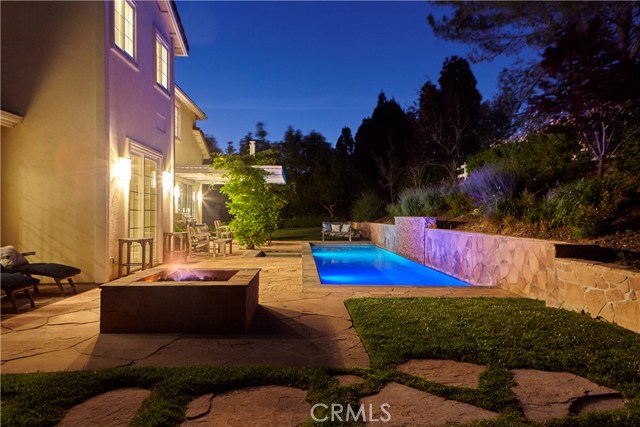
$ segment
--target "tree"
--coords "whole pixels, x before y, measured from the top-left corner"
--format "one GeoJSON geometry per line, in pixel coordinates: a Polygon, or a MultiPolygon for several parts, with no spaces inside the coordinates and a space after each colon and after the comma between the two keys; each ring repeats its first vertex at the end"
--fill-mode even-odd
{"type": "Polygon", "coordinates": [[[222,153],[222,151],[219,147],[217,139],[212,135],[205,135],[205,143],[210,154],[222,153]]]}
{"type": "Polygon", "coordinates": [[[225,154],[229,155],[235,153],[235,148],[232,141],[228,141],[227,144],[226,151],[225,149],[225,154]]]}
{"type": "Polygon", "coordinates": [[[303,143],[305,154],[310,166],[305,177],[305,189],[307,198],[319,204],[326,212],[329,216],[329,220],[333,220],[337,207],[343,199],[346,187],[345,179],[342,175],[342,171],[336,161],[336,153],[326,141],[324,137],[319,133],[313,131],[303,138],[303,143]]]}
{"type": "Polygon", "coordinates": [[[336,143],[336,148],[343,156],[347,158],[353,154],[355,142],[354,141],[350,127],[342,127],[341,134],[336,143]]]}
{"type": "Polygon", "coordinates": [[[390,169],[397,173],[404,168],[407,162],[407,155],[412,133],[412,127],[404,111],[394,99],[388,100],[382,91],[378,97],[378,102],[370,118],[365,118],[356,133],[352,158],[352,164],[354,171],[353,181],[359,193],[370,190],[379,191],[379,182],[383,181],[388,182],[382,175],[375,158],[385,158],[392,149],[398,164],[390,169]]]}
{"type": "MultiPolygon", "coordinates": [[[[604,37],[621,63],[637,63],[640,59],[640,2],[625,1],[579,2],[547,1],[541,2],[435,2],[434,4],[452,9],[453,13],[444,15],[441,19],[436,19],[432,14],[428,16],[428,21],[436,35],[446,40],[458,41],[474,46],[470,56],[473,61],[492,59],[502,54],[517,54],[528,48],[538,53],[555,44],[559,35],[566,37],[567,33],[585,34],[586,30],[594,19],[598,19],[602,27],[597,37],[604,37]]],[[[504,74],[505,80],[510,80],[511,96],[524,103],[533,95],[545,73],[538,59],[532,59],[510,69],[504,74]]],[[[626,82],[632,84],[638,77],[626,76],[626,82]]]]}
{"type": "Polygon", "coordinates": [[[569,125],[582,136],[582,141],[596,160],[598,177],[604,177],[606,161],[614,155],[627,139],[631,138],[640,128],[637,118],[637,110],[640,97],[640,85],[637,80],[640,73],[640,62],[620,59],[625,57],[624,53],[618,51],[619,45],[613,42],[614,38],[609,34],[610,30],[600,18],[594,18],[584,29],[567,28],[559,35],[554,44],[545,50],[541,64],[546,76],[540,82],[541,94],[531,99],[530,110],[532,116],[540,116],[548,123],[560,123],[569,125]]]}
{"type": "Polygon", "coordinates": [[[267,133],[264,122],[260,121],[256,123],[256,128],[255,133],[248,132],[241,140],[239,146],[239,153],[244,154],[249,154],[250,141],[254,141],[256,153],[259,152],[268,150],[271,148],[271,144],[266,138],[268,134],[267,133]]]}
{"type": "Polygon", "coordinates": [[[475,61],[492,59],[502,54],[517,54],[527,47],[540,50],[552,45],[558,33],[569,28],[584,29],[593,18],[600,18],[604,26],[609,29],[608,35],[617,46],[616,50],[622,54],[622,59],[635,60],[640,54],[640,3],[628,1],[622,2],[556,2],[552,1],[538,2],[468,2],[442,1],[433,4],[453,9],[452,15],[445,15],[439,20],[430,14],[427,20],[437,36],[447,40],[458,41],[474,46],[471,58],[475,61]]]}
{"type": "Polygon", "coordinates": [[[234,217],[230,224],[235,236],[241,245],[245,245],[248,249],[252,249],[268,240],[272,232],[276,230],[280,212],[286,203],[281,186],[268,184],[264,178],[266,172],[253,166],[257,164],[265,164],[269,162],[268,153],[254,156],[240,155],[224,155],[216,157],[213,164],[214,168],[225,170],[229,181],[221,187],[220,192],[228,197],[227,208],[234,217]]]}
{"type": "Polygon", "coordinates": [[[414,148],[417,159],[430,162],[444,168],[451,180],[455,181],[457,174],[457,170],[466,156],[479,148],[480,144],[479,137],[477,132],[481,115],[481,96],[476,86],[477,82],[467,60],[454,56],[445,60],[438,82],[439,87],[428,80],[421,89],[417,107],[412,110],[416,139],[414,148]]]}

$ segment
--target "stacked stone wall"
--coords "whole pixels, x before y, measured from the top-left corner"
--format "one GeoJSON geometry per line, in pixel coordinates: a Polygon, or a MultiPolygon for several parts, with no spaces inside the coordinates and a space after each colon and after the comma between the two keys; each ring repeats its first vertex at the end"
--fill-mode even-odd
{"type": "Polygon", "coordinates": [[[566,259],[556,258],[554,264],[555,276],[548,283],[546,295],[546,305],[579,312],[584,312],[595,318],[599,317],[636,332],[640,333],[640,272],[619,268],[609,265],[574,259],[566,259]]]}
{"type": "MultiPolygon", "coordinates": [[[[395,224],[353,223],[354,227],[362,230],[363,236],[378,245],[425,265],[458,278],[474,285],[485,286],[498,286],[521,296],[545,301],[545,305],[586,313],[595,318],[599,317],[636,332],[640,333],[640,272],[624,269],[613,265],[574,259],[556,257],[556,246],[561,244],[551,241],[445,230],[432,228],[435,224],[434,218],[408,217],[396,217],[395,224]]],[[[572,248],[573,253],[580,253],[581,248],[572,248]]]]}

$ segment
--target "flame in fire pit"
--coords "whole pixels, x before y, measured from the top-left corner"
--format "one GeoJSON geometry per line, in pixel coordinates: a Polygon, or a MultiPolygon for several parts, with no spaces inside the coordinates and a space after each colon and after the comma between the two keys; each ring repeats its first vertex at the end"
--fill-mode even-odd
{"type": "Polygon", "coordinates": [[[150,283],[159,282],[182,282],[205,281],[227,281],[237,273],[237,270],[198,269],[184,269],[164,270],[139,280],[138,281],[150,283]]]}

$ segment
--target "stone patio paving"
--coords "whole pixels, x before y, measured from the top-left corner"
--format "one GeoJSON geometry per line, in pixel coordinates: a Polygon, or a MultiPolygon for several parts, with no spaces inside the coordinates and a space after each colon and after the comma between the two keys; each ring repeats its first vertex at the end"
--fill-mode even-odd
{"type": "Polygon", "coordinates": [[[188,268],[260,268],[260,305],[249,333],[237,336],[220,336],[165,334],[99,334],[99,289],[94,289],[1,321],[2,354],[2,373],[20,373],[42,371],[88,370],[124,366],[253,365],[355,367],[369,367],[369,360],[365,350],[352,325],[350,317],[343,303],[346,299],[356,297],[419,296],[477,296],[514,297],[510,292],[496,288],[336,287],[309,287],[302,284],[302,258],[291,254],[301,254],[301,243],[275,242],[264,251],[275,256],[257,257],[245,257],[245,251],[235,249],[233,256],[211,258],[200,256],[189,259],[188,268]]]}
{"type": "MultiPolygon", "coordinates": [[[[100,289],[92,289],[81,294],[51,302],[34,310],[14,316],[2,316],[2,373],[14,373],[100,369],[123,366],[256,365],[290,366],[369,367],[369,359],[344,305],[344,300],[357,297],[420,296],[471,297],[475,296],[514,297],[510,292],[495,288],[327,287],[304,285],[300,243],[278,243],[268,248],[274,256],[256,258],[244,257],[246,251],[236,250],[233,256],[213,258],[192,258],[188,264],[189,268],[260,268],[260,305],[249,332],[243,335],[227,336],[172,334],[99,334],[100,289]]],[[[237,426],[264,425],[265,421],[294,426],[310,418],[310,406],[304,390],[277,386],[263,386],[236,390],[218,396],[211,394],[201,396],[190,403],[186,413],[188,420],[182,425],[208,425],[218,422],[237,426]]],[[[571,374],[514,369],[514,392],[527,419],[538,421],[588,411],[620,408],[625,404],[618,392],[571,374]]],[[[449,400],[392,382],[385,385],[380,392],[361,399],[360,404],[377,409],[388,403],[393,426],[405,424],[432,426],[494,418],[498,414],[465,403],[449,400]]],[[[127,425],[151,392],[139,389],[119,389],[96,396],[71,409],[60,425],[127,425]]],[[[483,366],[445,360],[411,360],[397,367],[402,372],[446,385],[476,389],[483,366]]],[[[364,379],[354,375],[340,375],[335,378],[342,387],[358,386],[364,379]]],[[[366,425],[377,425],[386,414],[378,409],[367,420],[366,425]]],[[[143,275],[153,274],[149,269],[143,275]]]]}

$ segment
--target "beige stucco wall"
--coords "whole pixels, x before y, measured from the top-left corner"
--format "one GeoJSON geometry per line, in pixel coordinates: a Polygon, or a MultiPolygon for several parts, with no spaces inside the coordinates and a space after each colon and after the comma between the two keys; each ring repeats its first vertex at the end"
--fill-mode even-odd
{"type": "MultiPolygon", "coordinates": [[[[112,264],[117,261],[118,255],[117,238],[128,236],[128,194],[129,188],[120,186],[117,181],[117,158],[131,155],[131,146],[130,141],[134,141],[152,152],[161,155],[157,179],[157,186],[160,197],[158,208],[158,223],[156,237],[156,259],[160,262],[162,254],[161,245],[163,231],[172,231],[172,188],[163,188],[162,177],[163,170],[173,172],[173,138],[174,80],[175,62],[173,56],[170,52],[169,77],[169,91],[162,90],[156,85],[155,50],[156,33],[160,35],[171,47],[170,28],[155,2],[136,2],[137,26],[136,33],[138,38],[135,64],[123,56],[113,43],[112,28],[112,4],[107,2],[103,5],[108,24],[106,51],[106,83],[108,95],[108,154],[110,161],[110,168],[108,242],[108,261],[112,264]]],[[[115,278],[115,268],[108,273],[110,278],[115,278]]]]}
{"type": "Polygon", "coordinates": [[[24,122],[12,129],[2,128],[1,208],[2,212],[1,245],[12,244],[20,250],[33,250],[38,253],[29,260],[64,263],[78,266],[83,272],[78,281],[93,281],[105,275],[104,244],[106,236],[97,224],[105,224],[106,195],[104,191],[106,171],[106,154],[104,150],[105,116],[103,3],[95,2],[1,2],[2,108],[24,116],[24,122]]]}
{"type": "Polygon", "coordinates": [[[131,140],[161,157],[157,179],[159,195],[156,259],[161,260],[161,233],[172,228],[171,188],[162,189],[162,171],[173,171],[173,154],[174,58],[170,52],[169,91],[158,90],[155,81],[155,42],[157,33],[171,46],[172,42],[168,23],[155,2],[136,2],[136,63],[126,60],[113,45],[113,2],[2,2],[2,108],[25,117],[23,123],[12,129],[2,128],[2,245],[12,244],[23,250],[35,250],[39,254],[31,260],[66,263],[79,267],[83,272],[77,281],[104,282],[116,276],[117,239],[128,235],[128,188],[117,185],[117,158],[131,155],[131,140]]]}
{"type": "MultiPolygon", "coordinates": [[[[201,165],[203,161],[203,153],[195,138],[193,129],[196,125],[197,117],[194,111],[185,103],[176,96],[176,102],[179,106],[179,118],[180,122],[179,131],[175,143],[175,166],[186,166],[201,165]]],[[[196,194],[205,192],[203,185],[195,181],[177,177],[175,182],[181,182],[192,185],[196,194]]],[[[196,222],[200,223],[203,221],[202,214],[202,203],[196,200],[194,216],[196,222]]]]}
{"type": "Polygon", "coordinates": [[[178,100],[177,102],[180,107],[180,119],[181,123],[180,130],[178,137],[176,140],[176,151],[175,162],[176,166],[201,165],[203,160],[203,154],[195,139],[193,132],[194,125],[196,124],[196,115],[189,109],[187,105],[178,100]]]}

